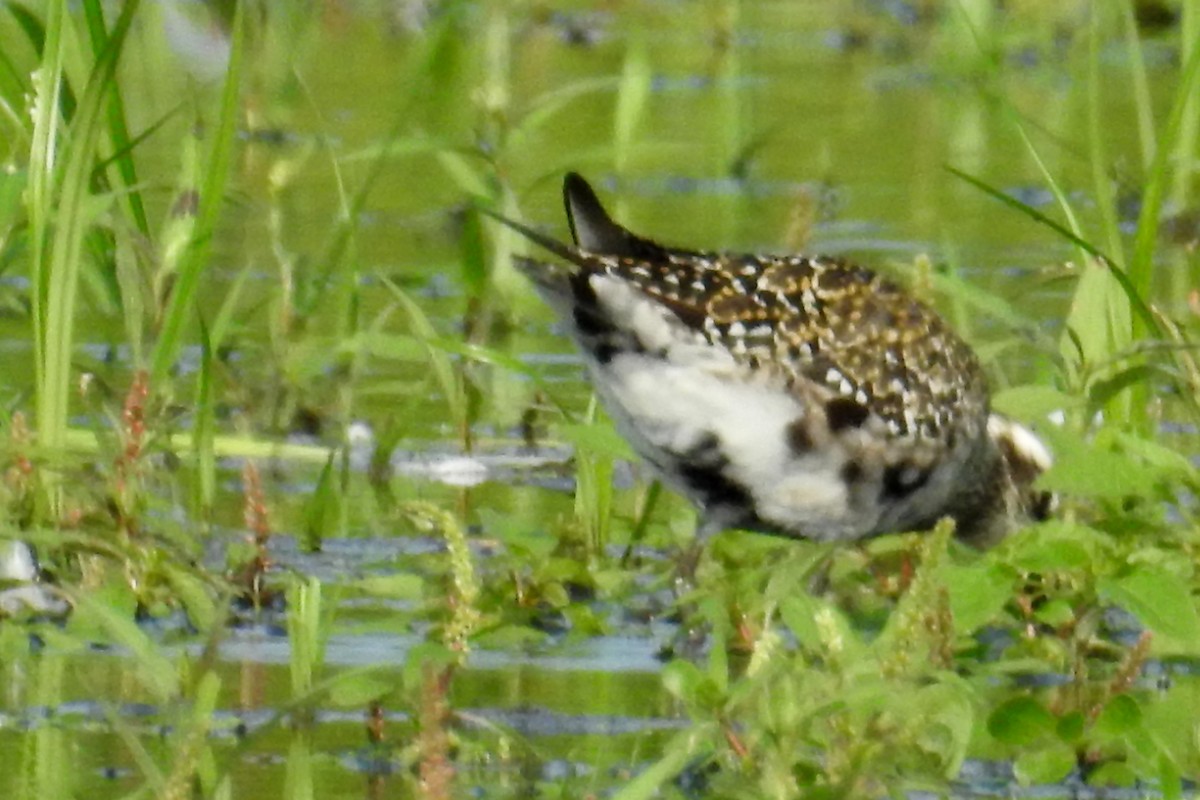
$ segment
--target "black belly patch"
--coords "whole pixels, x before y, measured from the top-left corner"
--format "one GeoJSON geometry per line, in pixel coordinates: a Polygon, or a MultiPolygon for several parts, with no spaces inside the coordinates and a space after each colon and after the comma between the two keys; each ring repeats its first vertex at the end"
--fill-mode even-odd
{"type": "Polygon", "coordinates": [[[741,484],[725,476],[721,468],[699,465],[683,465],[680,470],[680,474],[685,484],[699,500],[704,508],[708,509],[718,506],[731,506],[749,509],[752,505],[750,494],[741,484]]]}
{"type": "Polygon", "coordinates": [[[731,506],[748,509],[752,507],[752,499],[748,490],[738,482],[728,477],[724,472],[730,463],[721,450],[718,438],[710,432],[701,436],[697,442],[684,453],[677,456],[677,471],[686,487],[697,497],[706,509],[716,506],[731,506]]]}

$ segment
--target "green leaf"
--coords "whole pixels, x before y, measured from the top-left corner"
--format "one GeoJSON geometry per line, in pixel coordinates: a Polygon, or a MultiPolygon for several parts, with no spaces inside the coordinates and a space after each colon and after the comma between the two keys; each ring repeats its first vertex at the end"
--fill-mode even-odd
{"type": "Polygon", "coordinates": [[[1186,455],[1159,442],[1130,433],[1118,431],[1112,435],[1112,439],[1121,450],[1135,457],[1168,480],[1185,480],[1195,482],[1200,480],[1200,473],[1186,455]]]}
{"type": "Polygon", "coordinates": [[[440,644],[433,642],[423,642],[410,649],[403,669],[403,680],[406,690],[412,692],[419,692],[423,685],[425,671],[428,669],[439,670],[457,665],[461,659],[459,654],[440,644]]]}
{"type": "Polygon", "coordinates": [[[1045,747],[1019,755],[1013,766],[1015,775],[1022,785],[1045,784],[1055,784],[1067,777],[1078,766],[1074,749],[1062,743],[1054,743],[1045,747]]]}
{"type": "Polygon", "coordinates": [[[173,590],[183,604],[193,625],[200,631],[208,631],[217,621],[216,605],[206,584],[194,573],[166,564],[164,570],[173,590]]]}
{"type": "Polygon", "coordinates": [[[1055,462],[1038,480],[1036,485],[1039,489],[1081,497],[1118,499],[1132,496],[1147,497],[1154,495],[1155,476],[1135,459],[1122,453],[1080,442],[1061,448],[1055,441],[1055,462]]]}
{"type": "Polygon", "coordinates": [[[191,314],[201,276],[208,265],[213,236],[224,201],[225,190],[229,179],[238,123],[241,117],[239,106],[245,34],[243,3],[235,6],[229,59],[213,141],[203,166],[204,180],[199,192],[199,206],[190,245],[182,257],[152,361],[152,375],[155,385],[169,372],[181,347],[185,323],[191,314]]]}
{"type": "Polygon", "coordinates": [[[1073,623],[1076,618],[1074,609],[1070,603],[1061,598],[1056,598],[1045,603],[1037,609],[1034,615],[1039,622],[1057,628],[1073,623]]]}
{"type": "Polygon", "coordinates": [[[664,689],[673,696],[685,702],[689,702],[694,695],[698,684],[705,679],[704,675],[693,662],[677,659],[664,666],[661,678],[664,689]]]}
{"type": "Polygon", "coordinates": [[[923,749],[938,756],[939,763],[943,765],[943,775],[947,780],[957,776],[967,755],[976,721],[975,710],[972,704],[972,691],[965,681],[957,679],[949,679],[918,689],[913,698],[920,711],[922,721],[919,739],[923,749]]]}
{"type": "Polygon", "coordinates": [[[992,409],[1000,413],[1020,420],[1033,421],[1045,420],[1052,412],[1078,408],[1081,404],[1079,398],[1072,396],[1052,387],[1040,385],[1023,385],[1006,389],[995,394],[992,399],[992,409]]]}
{"type": "Polygon", "coordinates": [[[125,648],[132,654],[131,663],[136,664],[138,675],[142,683],[161,704],[179,697],[179,676],[173,662],[135,622],[128,603],[132,595],[122,587],[113,584],[98,593],[82,592],[72,596],[76,611],[68,625],[69,629],[86,629],[90,626],[103,632],[104,640],[125,648]]]}
{"type": "Polygon", "coordinates": [[[1009,571],[997,565],[974,564],[969,566],[947,565],[942,572],[942,582],[948,593],[956,632],[962,634],[974,631],[996,618],[1013,594],[1013,576],[1009,571]]]}
{"type": "Polygon", "coordinates": [[[540,587],[540,595],[542,600],[552,608],[557,609],[563,609],[570,605],[570,596],[563,584],[557,581],[551,581],[544,584],[540,587]]]}
{"type": "Polygon", "coordinates": [[[1109,761],[1090,771],[1087,777],[1087,782],[1090,786],[1105,787],[1133,787],[1139,779],[1138,773],[1129,765],[1120,761],[1109,761]]]}
{"type": "Polygon", "coordinates": [[[1016,746],[1030,745],[1054,733],[1057,723],[1055,717],[1032,697],[1021,696],[1011,699],[995,709],[989,717],[987,723],[988,732],[997,740],[1003,743],[1016,746]]]}
{"type": "Polygon", "coordinates": [[[509,624],[500,626],[477,635],[475,639],[475,644],[480,647],[492,650],[514,650],[544,643],[548,637],[543,631],[524,625],[509,624]]]}
{"type": "Polygon", "coordinates": [[[1168,640],[1170,648],[1189,653],[1200,653],[1200,619],[1187,582],[1171,571],[1144,564],[1138,566],[1123,576],[1101,579],[1098,583],[1098,592],[1102,598],[1119,606],[1134,614],[1150,631],[1168,640]]]}
{"type": "Polygon", "coordinates": [[[1142,726],[1142,710],[1137,700],[1126,694],[1117,694],[1108,700],[1096,720],[1094,726],[1094,731],[1097,735],[1117,739],[1123,739],[1127,736],[1136,733],[1142,726]]]}
{"type": "Polygon", "coordinates": [[[1056,520],[1052,520],[1028,529],[1013,536],[1004,544],[1008,563],[1022,572],[1047,573],[1063,571],[1086,571],[1094,562],[1094,553],[1100,541],[1100,534],[1090,528],[1056,520]]]}
{"type": "Polygon", "coordinates": [[[333,705],[345,708],[360,708],[373,701],[389,695],[394,689],[393,683],[361,673],[350,673],[336,679],[331,688],[329,694],[330,701],[333,705]]]}
{"type": "Polygon", "coordinates": [[[394,599],[413,600],[418,600],[423,597],[425,587],[423,578],[419,575],[408,573],[397,573],[395,574],[366,577],[352,583],[351,587],[374,596],[394,599]]]}
{"type": "Polygon", "coordinates": [[[1069,743],[1079,742],[1085,731],[1086,719],[1081,712],[1076,711],[1069,713],[1061,718],[1058,723],[1056,732],[1058,737],[1063,741],[1069,743]]]}
{"type": "Polygon", "coordinates": [[[664,666],[662,677],[663,685],[666,690],[687,705],[691,713],[699,715],[708,715],[719,709],[724,701],[724,697],[719,688],[709,675],[694,664],[688,661],[677,659],[664,666]]]}
{"type": "Polygon", "coordinates": [[[577,452],[609,457],[614,459],[631,461],[637,458],[627,443],[610,424],[595,423],[591,424],[562,424],[557,428],[565,440],[573,445],[577,452]]]}
{"type": "Polygon", "coordinates": [[[611,796],[612,800],[649,800],[660,795],[659,789],[678,774],[690,763],[715,749],[715,742],[719,733],[715,725],[709,724],[695,727],[677,734],[666,746],[662,757],[648,767],[611,796]]]}
{"type": "Polygon", "coordinates": [[[303,526],[303,546],[307,552],[319,552],[324,537],[338,534],[342,515],[342,495],[338,487],[335,465],[337,452],[331,451],[322,470],[315,489],[305,504],[303,526]]]}
{"type": "Polygon", "coordinates": [[[339,353],[351,353],[398,361],[418,362],[424,358],[426,353],[425,346],[417,337],[405,334],[391,334],[373,330],[366,330],[357,333],[339,342],[337,348],[339,353]]]}
{"type": "Polygon", "coordinates": [[[857,633],[843,612],[831,604],[814,597],[805,592],[781,601],[779,609],[780,618],[796,637],[804,650],[823,652],[826,657],[852,656],[862,649],[862,643],[857,633]]]}

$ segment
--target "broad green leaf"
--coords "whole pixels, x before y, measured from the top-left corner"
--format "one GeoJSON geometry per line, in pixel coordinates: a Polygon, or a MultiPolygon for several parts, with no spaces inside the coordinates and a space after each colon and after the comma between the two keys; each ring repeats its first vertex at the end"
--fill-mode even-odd
{"type": "Polygon", "coordinates": [[[995,619],[1013,594],[1013,575],[998,565],[974,564],[969,566],[948,565],[943,568],[941,580],[950,595],[950,605],[956,632],[960,634],[969,633],[995,619]]]}
{"type": "Polygon", "coordinates": [[[1059,719],[1056,731],[1057,735],[1062,741],[1070,743],[1078,741],[1083,735],[1086,729],[1086,719],[1083,713],[1076,711],[1067,714],[1059,719]]]}
{"type": "Polygon", "coordinates": [[[208,631],[217,620],[216,606],[208,587],[195,573],[168,565],[163,566],[172,588],[182,602],[192,624],[200,631],[208,631]]]}
{"type": "Polygon", "coordinates": [[[1139,565],[1123,576],[1103,579],[1098,582],[1098,592],[1102,598],[1119,606],[1134,614],[1150,631],[1169,640],[1169,648],[1191,653],[1200,653],[1200,618],[1188,583],[1170,571],[1146,565],[1139,565]]]}
{"type": "Polygon", "coordinates": [[[677,659],[663,667],[662,679],[664,688],[687,705],[692,713],[702,718],[716,712],[722,705],[724,697],[718,686],[707,673],[691,662],[677,659]]]}
{"type": "Polygon", "coordinates": [[[1008,563],[1024,572],[1048,573],[1059,571],[1086,570],[1094,561],[1093,551],[1099,546],[1100,534],[1086,527],[1059,521],[1049,521],[1012,536],[1004,545],[1008,563]]]}
{"type": "Polygon", "coordinates": [[[1154,493],[1155,475],[1136,459],[1126,454],[1076,441],[1062,447],[1055,441],[1055,462],[1035,483],[1041,489],[1080,497],[1101,498],[1148,497],[1154,493]]]}
{"type": "Polygon", "coordinates": [[[1056,742],[1022,754],[1015,759],[1013,768],[1019,782],[1024,785],[1041,785],[1058,783],[1068,776],[1077,766],[1077,760],[1074,749],[1065,744],[1056,742]]]}
{"type": "Polygon", "coordinates": [[[950,780],[958,775],[965,759],[972,739],[972,732],[976,722],[975,710],[972,704],[972,691],[964,680],[948,679],[920,689],[913,695],[917,705],[921,710],[922,728],[918,739],[926,750],[937,755],[943,767],[943,776],[950,780]]]}
{"type": "Polygon", "coordinates": [[[1159,442],[1126,432],[1116,430],[1111,439],[1125,452],[1141,460],[1145,465],[1162,474],[1164,479],[1172,480],[1187,480],[1195,482],[1200,480],[1200,473],[1186,455],[1159,442]]]}
{"type": "Polygon", "coordinates": [[[631,448],[610,424],[564,424],[557,427],[564,439],[572,444],[578,453],[586,453],[593,456],[605,456],[616,459],[630,461],[636,458],[631,448]]]}
{"type": "Polygon", "coordinates": [[[420,691],[428,669],[436,671],[452,667],[458,664],[460,660],[459,654],[440,644],[431,641],[421,643],[411,648],[408,653],[403,672],[404,687],[411,692],[420,691]]]}
{"type": "Polygon", "coordinates": [[[360,708],[373,701],[388,695],[393,691],[394,685],[390,682],[365,674],[356,672],[347,674],[336,679],[331,688],[329,694],[330,700],[333,705],[345,708],[360,708]]]}
{"type": "Polygon", "coordinates": [[[409,573],[397,573],[389,575],[370,576],[354,582],[351,586],[373,596],[407,600],[420,600],[424,595],[424,581],[421,576],[409,573]]]}
{"type": "Polygon", "coordinates": [[[688,765],[704,755],[713,751],[719,732],[715,724],[709,723],[691,728],[676,735],[665,747],[663,756],[640,773],[611,796],[612,800],[648,800],[661,796],[660,787],[672,780],[688,765]]]}
{"type": "Polygon", "coordinates": [[[835,606],[805,593],[782,600],[779,609],[780,617],[800,642],[800,646],[810,651],[821,651],[826,658],[841,658],[852,657],[862,651],[862,641],[842,611],[835,606]]]}
{"type": "Polygon", "coordinates": [[[1039,622],[1057,628],[1073,623],[1076,618],[1075,612],[1071,604],[1062,598],[1055,598],[1038,607],[1034,615],[1039,622]]]}
{"type": "Polygon", "coordinates": [[[425,345],[419,338],[404,334],[392,334],[375,331],[362,331],[340,342],[337,347],[340,353],[353,353],[400,361],[422,361],[426,355],[425,345]]]}
{"type": "Polygon", "coordinates": [[[1077,408],[1081,405],[1080,399],[1052,387],[1039,385],[1023,385],[1006,389],[995,394],[992,399],[992,409],[1000,413],[1018,419],[1028,421],[1044,420],[1053,412],[1077,408]]]}
{"type": "Polygon", "coordinates": [[[500,626],[477,635],[475,639],[475,644],[480,647],[495,650],[513,650],[541,644],[545,642],[547,637],[543,631],[524,625],[513,624],[500,626]]]}
{"type": "Polygon", "coordinates": [[[1094,731],[1097,735],[1121,739],[1128,735],[1136,733],[1142,726],[1142,711],[1138,701],[1126,694],[1118,694],[1109,699],[1105,704],[1094,724],[1094,731]]]}
{"type": "Polygon", "coordinates": [[[125,603],[129,595],[123,591],[118,591],[119,602],[115,604],[108,602],[112,592],[103,591],[99,593],[82,592],[73,595],[75,611],[68,628],[74,628],[78,624],[86,628],[89,623],[102,631],[104,640],[125,648],[130,651],[143,685],[152,692],[158,702],[165,703],[178,697],[180,687],[178,673],[172,660],[166,656],[161,648],[137,625],[125,603]]]}
{"type": "Polygon", "coordinates": [[[1087,781],[1090,786],[1103,787],[1133,787],[1139,779],[1138,773],[1129,764],[1119,761],[1109,761],[1088,772],[1087,781]]]}
{"type": "Polygon", "coordinates": [[[1022,696],[1011,699],[994,710],[987,720],[987,731],[997,740],[1006,744],[1017,746],[1028,745],[1035,743],[1054,733],[1057,723],[1055,717],[1036,700],[1031,697],[1022,696]]]}

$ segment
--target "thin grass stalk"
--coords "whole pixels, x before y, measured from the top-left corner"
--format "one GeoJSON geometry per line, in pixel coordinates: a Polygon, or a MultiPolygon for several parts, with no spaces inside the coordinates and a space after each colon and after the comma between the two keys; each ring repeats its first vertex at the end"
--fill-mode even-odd
{"type": "Polygon", "coordinates": [[[205,674],[197,687],[188,719],[178,727],[172,738],[170,750],[172,760],[170,773],[158,797],[162,800],[189,800],[197,796],[204,796],[204,783],[200,778],[205,771],[205,763],[211,761],[212,755],[208,739],[222,683],[215,673],[210,671],[205,674]]]}
{"type": "MultiPolygon", "coordinates": [[[[1178,169],[1171,200],[1175,206],[1181,208],[1186,205],[1196,184],[1197,174],[1200,170],[1197,149],[1200,145],[1200,99],[1194,91],[1187,93],[1174,159],[1178,169]]],[[[1200,48],[1200,0],[1185,0],[1182,10],[1181,31],[1181,56],[1184,63],[1189,63],[1200,48]]]]}
{"type": "Polygon", "coordinates": [[[314,770],[313,734],[311,729],[303,727],[293,730],[288,750],[282,797],[286,800],[312,800],[318,796],[315,789],[314,770]]]}
{"type": "MultiPolygon", "coordinates": [[[[23,762],[16,793],[19,800],[63,800],[74,796],[72,778],[75,773],[70,767],[71,741],[66,730],[57,725],[40,725],[30,736],[29,743],[22,751],[23,762]]],[[[32,660],[30,704],[42,708],[57,708],[63,701],[65,659],[61,654],[32,660]]]]}
{"type": "Polygon", "coordinates": [[[203,184],[200,188],[199,207],[192,240],[181,261],[178,274],[152,359],[152,378],[157,382],[165,377],[180,350],[185,323],[193,312],[195,295],[201,274],[206,266],[229,175],[238,116],[245,33],[243,4],[237,3],[233,20],[230,53],[214,141],[206,159],[203,184]]]}
{"type": "Polygon", "coordinates": [[[1107,170],[1109,162],[1104,140],[1105,127],[1102,123],[1103,96],[1100,75],[1100,56],[1101,34],[1098,14],[1092,14],[1089,29],[1088,111],[1088,135],[1090,162],[1093,182],[1093,195],[1099,210],[1108,251],[1124,263],[1123,246],[1113,194],[1112,183],[1107,170]]]}
{"type": "Polygon", "coordinates": [[[469,451],[472,445],[469,427],[468,406],[463,376],[455,367],[447,351],[433,344],[438,337],[433,325],[419,305],[398,286],[386,278],[382,278],[384,285],[390,290],[407,317],[412,335],[421,341],[426,354],[430,368],[447,404],[449,415],[455,424],[464,448],[469,451]]]}
{"type": "MultiPolygon", "coordinates": [[[[1102,232],[1110,252],[1125,262],[1112,182],[1108,174],[1109,161],[1104,140],[1105,129],[1101,121],[1102,95],[1100,72],[1101,24],[1098,12],[1090,15],[1089,35],[1088,98],[1088,131],[1089,157],[1093,182],[1093,195],[1100,214],[1102,232]]],[[[1115,292],[1103,291],[1103,308],[1096,308],[1084,302],[1085,297],[1093,296],[1081,290],[1090,277],[1083,275],[1072,303],[1071,319],[1078,319],[1079,313],[1108,321],[1106,341],[1111,347],[1111,352],[1102,352],[1105,358],[1127,351],[1133,339],[1133,325],[1128,298],[1123,301],[1115,292]]],[[[1141,424],[1144,420],[1146,393],[1145,384],[1139,382],[1110,403],[1109,412],[1118,419],[1141,424]]],[[[1080,263],[1081,270],[1087,270],[1087,263],[1080,263]]]]}
{"type": "Polygon", "coordinates": [[[652,73],[646,45],[642,37],[636,34],[631,39],[627,48],[617,91],[617,98],[613,121],[613,152],[614,168],[618,175],[624,175],[631,169],[638,126],[650,95],[652,73]]]}
{"type": "Polygon", "coordinates": [[[193,452],[195,459],[196,480],[193,485],[193,505],[198,518],[206,523],[210,520],[215,496],[216,478],[216,463],[214,445],[215,423],[215,404],[213,388],[213,376],[214,354],[207,326],[202,317],[200,321],[201,355],[199,374],[197,379],[193,429],[193,452]]]}
{"type": "Polygon", "coordinates": [[[1126,274],[1107,253],[1033,207],[1014,198],[981,180],[952,166],[946,166],[948,171],[1007,206],[1027,216],[1036,222],[1050,229],[1086,253],[1094,257],[1109,268],[1110,272],[1120,285],[1127,297],[1135,314],[1158,336],[1162,336],[1163,332],[1152,312],[1145,302],[1134,290],[1126,274]]]}
{"type": "MultiPolygon", "coordinates": [[[[1193,47],[1180,77],[1169,116],[1156,147],[1154,162],[1148,175],[1138,220],[1133,252],[1128,268],[1131,283],[1141,296],[1146,297],[1151,290],[1160,219],[1164,203],[1169,173],[1185,115],[1196,91],[1200,72],[1200,46],[1193,47]]],[[[1143,338],[1152,329],[1135,319],[1134,338],[1143,338]]]]}
{"type": "Polygon", "coordinates": [[[327,634],[322,599],[322,584],[316,577],[294,582],[288,591],[287,604],[289,609],[288,620],[288,637],[291,644],[291,657],[289,661],[292,696],[309,696],[316,685],[317,674],[324,663],[324,653],[327,634]]]}
{"type": "MultiPolygon", "coordinates": [[[[62,120],[59,111],[63,86],[63,42],[61,31],[64,21],[64,9],[61,3],[51,3],[48,8],[42,47],[42,65],[32,76],[33,94],[33,126],[29,160],[29,175],[26,199],[31,241],[32,303],[34,354],[37,387],[44,386],[45,342],[46,331],[45,300],[48,267],[48,246],[50,220],[53,209],[53,189],[57,172],[58,150],[62,120]]],[[[39,420],[43,423],[42,412],[39,406],[39,420]]]]}
{"type": "MultiPolygon", "coordinates": [[[[121,87],[119,81],[112,81],[109,86],[107,111],[110,144],[115,155],[111,157],[121,177],[125,191],[119,193],[126,204],[139,232],[144,236],[149,236],[149,226],[140,192],[135,189],[138,183],[136,168],[131,155],[132,145],[129,135],[121,87]]],[[[99,57],[107,38],[103,8],[98,0],[86,0],[83,4],[91,45],[95,56],[99,57]]]]}
{"type": "MultiPolygon", "coordinates": [[[[48,246],[35,257],[36,292],[35,337],[39,339],[37,401],[39,433],[42,444],[53,453],[61,450],[64,444],[71,388],[70,379],[77,292],[83,257],[83,239],[89,227],[90,173],[99,135],[100,112],[129,28],[139,4],[138,0],[130,0],[124,7],[94,67],[73,118],[59,190],[55,221],[48,246]]],[[[61,68],[55,80],[61,82],[61,68]]]]}
{"type": "MultiPolygon", "coordinates": [[[[1133,96],[1137,116],[1139,140],[1142,157],[1142,167],[1149,170],[1154,158],[1156,136],[1150,89],[1136,16],[1136,0],[1126,0],[1121,6],[1126,32],[1126,41],[1133,84],[1133,96]]],[[[1097,24],[1093,13],[1093,52],[1091,58],[1095,67],[1099,60],[1095,52],[1096,47],[1094,40],[1099,36],[1096,32],[1097,24]]]]}

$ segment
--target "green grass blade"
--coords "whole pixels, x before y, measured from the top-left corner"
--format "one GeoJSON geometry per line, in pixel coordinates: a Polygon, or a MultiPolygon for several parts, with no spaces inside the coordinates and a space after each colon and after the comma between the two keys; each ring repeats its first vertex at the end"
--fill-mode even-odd
{"type": "MultiPolygon", "coordinates": [[[[40,57],[43,68],[49,66],[56,60],[61,64],[64,52],[53,53],[63,45],[61,17],[61,8],[55,8],[61,4],[50,3],[47,12],[47,20],[45,24],[32,12],[21,4],[9,2],[5,5],[40,57]],[[47,61],[46,50],[48,42],[50,46],[52,61],[47,61]],[[58,14],[59,21],[55,21],[55,14],[58,14]]],[[[76,105],[76,101],[73,91],[64,79],[60,94],[56,100],[65,120],[72,119],[76,105]]]]}
{"type": "MultiPolygon", "coordinates": [[[[1133,254],[1129,267],[1130,280],[1139,293],[1147,294],[1151,287],[1154,253],[1157,245],[1159,225],[1166,192],[1172,159],[1175,153],[1175,147],[1192,94],[1197,91],[1197,79],[1200,74],[1200,46],[1195,46],[1192,50],[1180,77],[1168,119],[1156,148],[1154,161],[1147,179],[1134,242],[1133,254]]],[[[1143,334],[1147,331],[1156,330],[1156,326],[1146,324],[1135,328],[1135,334],[1143,334]]]]}
{"type": "Polygon", "coordinates": [[[1089,64],[1087,85],[1088,113],[1088,136],[1093,184],[1093,196],[1099,210],[1104,234],[1110,252],[1122,255],[1122,242],[1113,190],[1107,169],[1109,161],[1104,144],[1104,127],[1101,116],[1103,112],[1100,67],[1101,32],[1097,15],[1092,15],[1089,33],[1089,64]]]}
{"type": "Polygon", "coordinates": [[[463,386],[454,364],[445,350],[434,346],[432,342],[439,338],[433,325],[419,305],[397,285],[385,277],[381,277],[382,282],[387,286],[405,313],[413,336],[422,341],[431,370],[447,404],[449,415],[458,428],[466,444],[468,417],[467,400],[463,386]]]}
{"type": "Polygon", "coordinates": [[[617,92],[617,102],[614,114],[613,144],[615,168],[619,174],[627,171],[631,165],[637,128],[650,95],[652,76],[651,66],[645,44],[640,37],[634,36],[627,49],[617,92]]]}
{"type": "MultiPolygon", "coordinates": [[[[126,36],[139,4],[137,0],[125,4],[113,30],[94,66],[71,124],[70,137],[55,210],[55,223],[51,240],[42,260],[35,261],[40,289],[39,306],[44,302],[44,313],[38,314],[36,334],[42,341],[37,405],[40,442],[53,452],[64,445],[69,399],[72,393],[70,379],[76,299],[83,252],[83,242],[96,201],[91,194],[89,177],[98,140],[101,110],[126,36]]],[[[48,34],[47,47],[52,43],[48,34]]]]}
{"type": "MultiPolygon", "coordinates": [[[[1175,149],[1174,163],[1181,166],[1176,173],[1172,200],[1179,208],[1186,204],[1196,186],[1194,166],[1197,162],[1197,150],[1200,146],[1200,101],[1195,90],[1187,93],[1175,149]],[[1186,169],[1188,164],[1193,165],[1193,169],[1186,169]]],[[[1186,64],[1200,49],[1200,0],[1189,0],[1183,3],[1181,26],[1182,59],[1186,64]]]]}
{"type": "MultiPolygon", "coordinates": [[[[57,147],[62,119],[58,112],[63,84],[63,41],[61,33],[64,12],[60,4],[52,3],[48,9],[45,29],[35,18],[21,25],[42,55],[42,66],[33,77],[33,125],[29,159],[29,177],[26,198],[30,230],[32,302],[35,365],[38,387],[44,384],[46,313],[45,303],[48,255],[47,250],[51,216],[54,208],[53,191],[57,169],[57,147]]],[[[18,7],[9,5],[20,24],[26,18],[17,12],[18,7]]]]}
{"type": "Polygon", "coordinates": [[[185,324],[190,316],[201,273],[207,265],[211,242],[221,208],[230,170],[238,116],[245,33],[242,4],[237,4],[234,17],[229,60],[214,142],[208,156],[204,171],[205,179],[200,191],[199,209],[191,244],[182,260],[152,360],[152,381],[161,381],[172,366],[181,347],[185,324]]]}
{"type": "MultiPolygon", "coordinates": [[[[140,192],[132,188],[138,185],[136,168],[131,156],[132,148],[126,120],[124,104],[119,82],[110,81],[108,91],[108,118],[109,138],[113,150],[117,154],[109,159],[114,161],[121,176],[125,192],[122,193],[138,230],[145,236],[149,236],[149,226],[140,192]]],[[[107,41],[104,13],[99,0],[85,0],[83,5],[90,40],[94,53],[98,56],[107,41]]]]}
{"type": "Polygon", "coordinates": [[[192,443],[197,478],[194,483],[193,503],[198,519],[207,521],[211,518],[216,488],[216,462],[214,446],[215,422],[215,398],[213,388],[214,355],[208,328],[202,315],[199,320],[201,355],[199,372],[196,387],[192,443]]]}
{"type": "Polygon", "coordinates": [[[1128,277],[1107,254],[1069,229],[1030,206],[975,177],[952,166],[946,166],[948,171],[1002,203],[1029,217],[1036,222],[1049,228],[1104,264],[1116,279],[1128,298],[1135,315],[1151,330],[1161,336],[1161,330],[1156,319],[1135,288],[1128,277]]]}
{"type": "MultiPolygon", "coordinates": [[[[1126,38],[1133,83],[1133,97],[1137,114],[1138,131],[1143,167],[1148,169],[1153,161],[1155,149],[1155,132],[1150,89],[1136,17],[1135,0],[1127,0],[1121,5],[1126,31],[1126,38]]],[[[1093,61],[1098,63],[1098,58],[1093,54],[1093,61]]],[[[1093,33],[1094,39],[1098,35],[1093,33]]]]}

